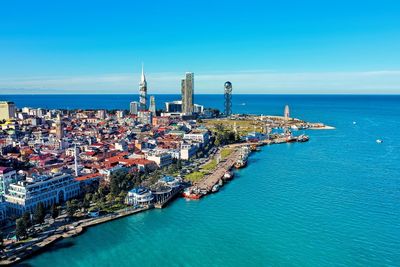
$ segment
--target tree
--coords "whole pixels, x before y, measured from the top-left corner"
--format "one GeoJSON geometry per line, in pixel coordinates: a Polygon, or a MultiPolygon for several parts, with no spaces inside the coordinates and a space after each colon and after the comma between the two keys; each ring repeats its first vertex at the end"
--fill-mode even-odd
{"type": "Polygon", "coordinates": [[[4,232],[0,231],[0,247],[4,246],[3,245],[3,240],[4,238],[3,233],[4,232]]]}
{"type": "Polygon", "coordinates": [[[22,217],[23,220],[26,226],[26,227],[30,227],[31,225],[31,216],[29,212],[25,212],[22,217]]]}
{"type": "Polygon", "coordinates": [[[36,224],[42,224],[44,222],[45,216],[45,211],[44,207],[42,203],[39,203],[36,207],[34,213],[33,219],[36,224]]]}
{"type": "Polygon", "coordinates": [[[16,220],[16,236],[17,240],[20,240],[25,238],[26,236],[27,238],[27,226],[25,222],[24,218],[20,218],[16,220]]]}
{"type": "Polygon", "coordinates": [[[89,208],[90,206],[90,198],[92,197],[86,197],[86,195],[82,203],[82,206],[85,210],[89,208]]]}
{"type": "Polygon", "coordinates": [[[215,125],[215,130],[218,132],[224,132],[225,128],[223,124],[221,123],[219,123],[215,125]]]}
{"type": "Polygon", "coordinates": [[[69,217],[73,217],[73,216],[76,211],[78,207],[77,208],[77,203],[73,200],[71,201],[67,201],[66,206],[67,204],[67,206],[66,210],[69,217]]]}
{"type": "Polygon", "coordinates": [[[55,219],[59,216],[59,211],[55,203],[53,203],[51,207],[50,214],[51,212],[51,216],[54,220],[55,219]]]}

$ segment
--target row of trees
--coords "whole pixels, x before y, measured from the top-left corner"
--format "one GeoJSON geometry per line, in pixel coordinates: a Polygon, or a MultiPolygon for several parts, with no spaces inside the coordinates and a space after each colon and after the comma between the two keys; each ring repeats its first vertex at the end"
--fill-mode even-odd
{"type": "Polygon", "coordinates": [[[51,207],[50,210],[46,210],[43,204],[39,203],[36,207],[33,214],[26,212],[22,215],[22,217],[17,219],[16,222],[16,234],[17,240],[19,240],[24,239],[28,237],[28,230],[32,225],[44,223],[47,212],[49,212],[52,218],[54,219],[58,217],[59,213],[59,209],[54,203],[51,207]]]}

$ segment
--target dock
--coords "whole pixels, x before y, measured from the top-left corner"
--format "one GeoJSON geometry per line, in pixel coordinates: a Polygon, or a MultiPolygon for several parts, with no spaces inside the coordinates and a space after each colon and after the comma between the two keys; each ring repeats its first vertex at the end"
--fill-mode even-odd
{"type": "Polygon", "coordinates": [[[203,191],[210,192],[213,186],[219,182],[222,178],[224,176],[225,172],[230,170],[232,168],[236,161],[239,157],[239,149],[236,148],[234,152],[232,152],[231,156],[230,154],[226,160],[220,162],[216,168],[211,174],[207,175],[199,182],[196,185],[199,189],[203,191]]]}

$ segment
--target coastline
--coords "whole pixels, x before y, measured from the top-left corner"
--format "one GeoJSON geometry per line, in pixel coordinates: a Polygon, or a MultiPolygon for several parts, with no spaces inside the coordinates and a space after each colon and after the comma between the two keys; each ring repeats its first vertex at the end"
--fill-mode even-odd
{"type": "Polygon", "coordinates": [[[74,237],[79,235],[85,232],[87,228],[91,227],[128,216],[152,209],[153,207],[150,206],[126,211],[126,209],[116,212],[116,214],[109,214],[99,218],[95,218],[85,219],[66,225],[64,225],[55,230],[54,232],[61,231],[61,233],[57,233],[49,236],[45,238],[38,242],[30,244],[23,248],[23,250],[14,255],[8,259],[0,261],[0,265],[9,265],[18,263],[28,258],[44,251],[46,247],[51,245],[62,239],[67,238],[74,237]],[[63,232],[64,228],[70,228],[70,231],[63,232]],[[74,226],[77,222],[78,226],[74,226]]]}
{"type": "MultiPolygon", "coordinates": [[[[53,244],[62,239],[77,236],[83,233],[87,228],[135,214],[152,209],[156,206],[151,205],[151,206],[127,210],[128,208],[96,218],[83,219],[61,226],[48,236],[47,236],[39,241],[37,240],[32,242],[16,253],[12,255],[5,260],[0,260],[0,265],[9,265],[18,263],[25,260],[30,257],[42,252],[45,252],[45,248],[53,244]],[[71,229],[65,232],[65,228],[71,229]]],[[[239,155],[238,152],[238,148],[245,146],[256,145],[257,147],[267,145],[287,143],[293,142],[293,139],[281,138],[277,138],[273,140],[265,140],[254,143],[250,142],[240,143],[235,143],[219,147],[222,149],[227,147],[234,148],[234,151],[224,160],[220,162],[212,172],[193,185],[197,185],[203,184],[203,189],[207,190],[207,194],[211,193],[211,188],[221,179],[225,172],[233,167],[235,161],[239,155]]],[[[334,129],[334,127],[328,126],[323,126],[321,127],[314,127],[318,130],[334,129]]],[[[162,208],[175,197],[170,197],[166,203],[156,207],[157,208],[162,208]]],[[[207,162],[212,160],[210,157],[207,162]]],[[[311,130],[315,128],[307,128],[311,130]]]]}

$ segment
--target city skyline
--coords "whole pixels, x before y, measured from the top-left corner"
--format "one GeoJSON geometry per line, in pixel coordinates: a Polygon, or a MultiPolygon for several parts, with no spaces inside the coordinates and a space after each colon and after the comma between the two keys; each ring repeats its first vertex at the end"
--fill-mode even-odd
{"type": "Polygon", "coordinates": [[[190,13],[182,12],[186,2],[178,1],[173,3],[117,2],[110,6],[104,3],[80,3],[73,1],[63,4],[41,1],[40,5],[27,2],[18,6],[12,2],[2,5],[3,12],[0,18],[0,94],[24,94],[121,93],[128,94],[136,90],[140,77],[140,63],[145,62],[149,91],[154,94],[179,92],[181,74],[189,71],[196,73],[196,93],[223,93],[223,83],[228,80],[235,84],[235,93],[252,93],[256,94],[293,93],[396,94],[400,93],[400,53],[395,44],[400,42],[398,13],[400,5],[394,1],[337,1],[328,5],[313,0],[299,2],[293,1],[278,3],[270,1],[254,1],[246,5],[239,2],[223,1],[194,3],[190,13]]]}

